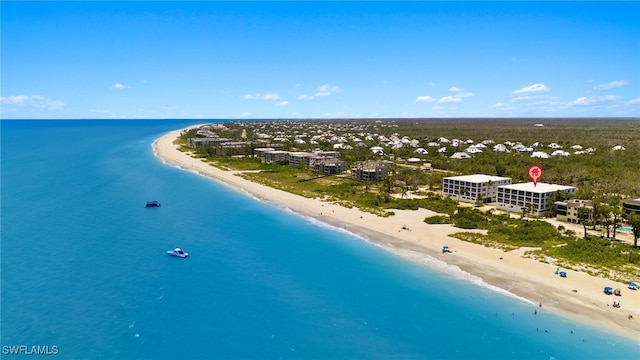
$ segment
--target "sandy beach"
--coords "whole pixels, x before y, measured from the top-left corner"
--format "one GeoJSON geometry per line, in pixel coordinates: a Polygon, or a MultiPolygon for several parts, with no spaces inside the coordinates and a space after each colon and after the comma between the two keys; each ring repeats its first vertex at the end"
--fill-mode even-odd
{"type": "Polygon", "coordinates": [[[463,271],[481,278],[485,283],[496,286],[531,302],[531,311],[550,311],[578,322],[591,324],[640,342],[640,291],[629,290],[625,284],[568,269],[566,279],[556,275],[556,265],[521,257],[527,248],[508,252],[462,241],[448,236],[449,234],[462,231],[449,225],[430,225],[423,222],[424,218],[436,214],[428,210],[395,210],[395,216],[384,218],[352,208],[350,209],[318,199],[309,199],[248,181],[238,176],[236,171],[225,171],[214,167],[179,150],[174,141],[184,129],[165,134],[154,143],[154,150],[157,157],[170,164],[200,173],[225,184],[233,189],[244,191],[264,201],[325,222],[363,236],[372,242],[394,249],[401,253],[424,254],[458,267],[463,271]],[[622,296],[605,295],[602,290],[606,286],[622,289],[622,296]],[[442,254],[442,245],[448,245],[454,252],[442,254]],[[620,300],[621,308],[611,307],[614,299],[620,300]]]}

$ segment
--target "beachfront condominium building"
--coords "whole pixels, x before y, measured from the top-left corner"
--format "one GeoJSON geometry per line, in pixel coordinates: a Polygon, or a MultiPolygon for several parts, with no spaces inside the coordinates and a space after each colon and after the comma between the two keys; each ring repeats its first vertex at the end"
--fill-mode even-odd
{"type": "Polygon", "coordinates": [[[341,153],[337,151],[328,151],[317,150],[313,151],[314,156],[315,155],[324,158],[339,158],[341,155],[341,153]]]}
{"type": "Polygon", "coordinates": [[[285,162],[289,162],[289,152],[287,151],[276,150],[272,148],[255,148],[254,151],[255,156],[263,162],[268,163],[285,162]]]}
{"type": "Polygon", "coordinates": [[[312,153],[308,152],[290,152],[289,155],[289,165],[293,166],[304,167],[309,167],[312,158],[316,156],[312,153]]]}
{"type": "Polygon", "coordinates": [[[333,175],[340,174],[344,172],[348,169],[348,163],[345,161],[339,160],[336,158],[316,158],[312,159],[310,168],[315,172],[326,175],[333,175]]]}
{"type": "Polygon", "coordinates": [[[503,185],[512,184],[511,178],[478,174],[474,175],[469,175],[446,177],[443,180],[443,195],[462,201],[471,202],[481,201],[487,203],[495,202],[497,197],[497,187],[503,185]]]}
{"type": "Polygon", "coordinates": [[[393,164],[393,162],[386,160],[379,161],[367,161],[359,162],[351,167],[351,176],[355,179],[362,181],[380,181],[384,179],[387,175],[390,169],[393,164]]]}
{"type": "Polygon", "coordinates": [[[197,137],[199,138],[189,138],[188,141],[189,146],[196,147],[200,147],[208,145],[215,146],[226,143],[231,141],[231,139],[225,138],[215,137],[211,137],[203,138],[197,137]]]}
{"type": "Polygon", "coordinates": [[[575,194],[576,187],[544,183],[538,183],[535,185],[531,182],[526,183],[522,183],[499,186],[497,198],[497,208],[504,210],[516,212],[523,212],[523,209],[530,209],[529,214],[533,216],[543,216],[552,207],[548,200],[557,192],[565,192],[568,194],[575,194]]]}
{"type": "Polygon", "coordinates": [[[589,210],[586,214],[587,216],[587,222],[591,221],[593,206],[591,200],[585,200],[574,199],[570,200],[564,201],[559,201],[555,202],[556,209],[556,216],[557,220],[578,224],[582,223],[581,215],[579,209],[582,208],[589,210]]]}
{"type": "Polygon", "coordinates": [[[633,199],[626,199],[622,200],[623,214],[625,218],[629,216],[632,212],[638,214],[640,214],[640,198],[637,198],[633,199]]]}

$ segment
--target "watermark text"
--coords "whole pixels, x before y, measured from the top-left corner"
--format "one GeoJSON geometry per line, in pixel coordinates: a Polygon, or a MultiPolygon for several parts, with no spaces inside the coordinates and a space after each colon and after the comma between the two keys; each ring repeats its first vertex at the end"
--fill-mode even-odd
{"type": "Polygon", "coordinates": [[[5,355],[59,355],[59,347],[56,345],[48,346],[50,345],[2,345],[2,354],[5,355]]]}

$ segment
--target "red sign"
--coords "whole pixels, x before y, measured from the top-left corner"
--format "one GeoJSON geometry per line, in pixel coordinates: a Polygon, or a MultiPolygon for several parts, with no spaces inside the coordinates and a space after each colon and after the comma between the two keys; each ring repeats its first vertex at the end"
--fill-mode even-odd
{"type": "Polygon", "coordinates": [[[528,169],[528,175],[529,177],[532,181],[535,187],[538,181],[542,176],[543,172],[542,168],[538,165],[531,165],[528,169]]]}

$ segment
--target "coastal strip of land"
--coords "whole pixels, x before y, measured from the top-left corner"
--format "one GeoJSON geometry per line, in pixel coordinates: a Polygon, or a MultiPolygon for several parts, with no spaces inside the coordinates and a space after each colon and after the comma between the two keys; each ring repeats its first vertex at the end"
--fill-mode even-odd
{"type": "Polygon", "coordinates": [[[429,225],[422,220],[436,213],[425,209],[415,210],[394,210],[395,216],[382,217],[353,208],[348,208],[318,199],[307,198],[252,182],[237,176],[240,171],[226,171],[215,167],[180,150],[174,142],[185,129],[168,132],[154,142],[154,151],[157,157],[170,164],[199,173],[221,182],[234,189],[244,191],[261,200],[319,220],[362,236],[386,248],[427,255],[453,265],[470,274],[479,277],[486,283],[497,287],[530,301],[532,312],[549,311],[581,323],[589,324],[637,341],[640,337],[640,291],[629,290],[625,284],[568,269],[566,279],[556,274],[557,266],[521,256],[528,249],[520,249],[507,252],[467,242],[447,236],[461,230],[447,224],[429,225]],[[622,296],[605,295],[602,290],[606,286],[622,289],[622,296]],[[622,303],[620,308],[612,307],[614,298],[622,303]],[[442,249],[445,244],[452,252],[443,253],[442,249]]]}

